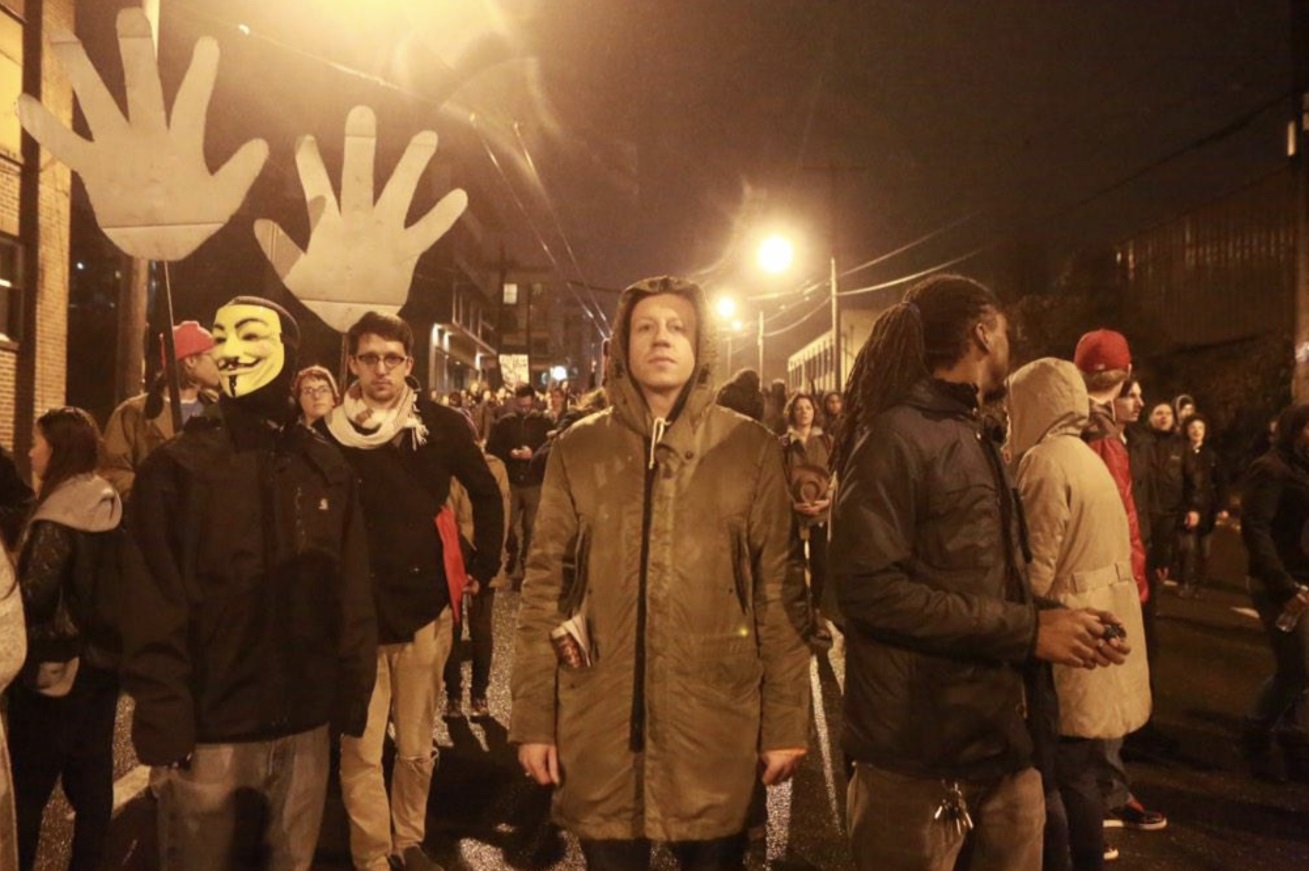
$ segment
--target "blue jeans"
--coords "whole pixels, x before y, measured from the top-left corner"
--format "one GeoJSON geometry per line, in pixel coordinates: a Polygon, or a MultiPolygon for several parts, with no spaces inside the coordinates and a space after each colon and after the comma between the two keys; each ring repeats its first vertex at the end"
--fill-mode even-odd
{"type": "Polygon", "coordinates": [[[266,871],[307,871],[311,866],[323,814],[329,765],[328,727],[324,726],[274,740],[224,744],[198,744],[188,769],[155,769],[153,780],[157,792],[161,871],[227,871],[234,868],[257,868],[266,871]]]}
{"type": "Polygon", "coordinates": [[[996,780],[959,782],[975,827],[966,833],[947,821],[934,818],[946,794],[946,784],[940,779],[912,777],[858,763],[848,788],[847,821],[855,867],[860,871],[951,871],[966,845],[969,850],[969,871],[1041,871],[1043,831],[1045,822],[1044,793],[1040,774],[1033,767],[996,780]]]}

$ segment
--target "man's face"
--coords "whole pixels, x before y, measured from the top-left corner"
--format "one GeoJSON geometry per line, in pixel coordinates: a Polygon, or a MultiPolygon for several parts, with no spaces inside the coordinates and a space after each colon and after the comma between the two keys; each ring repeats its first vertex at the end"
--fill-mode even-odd
{"type": "Polygon", "coordinates": [[[531,396],[514,396],[514,408],[519,414],[526,415],[530,413],[533,409],[535,399],[531,396]]]}
{"type": "Polygon", "coordinates": [[[224,393],[233,398],[246,396],[273,382],[282,370],[285,363],[285,349],[282,341],[280,320],[276,312],[266,307],[249,304],[233,304],[221,307],[216,313],[212,331],[216,347],[212,351],[219,377],[219,385],[224,393]]]}
{"type": "Polygon", "coordinates": [[[1007,319],[1003,313],[995,312],[990,319],[984,319],[981,324],[983,335],[987,341],[987,383],[980,385],[984,402],[994,402],[1004,397],[1010,364],[1010,350],[1007,319]]]}
{"type": "Polygon", "coordinates": [[[837,417],[842,413],[843,399],[841,395],[833,393],[828,395],[825,402],[825,410],[829,417],[837,417]]]}
{"type": "Polygon", "coordinates": [[[1174,414],[1170,405],[1166,403],[1159,403],[1152,411],[1150,417],[1150,423],[1153,429],[1159,432],[1171,432],[1174,425],[1174,414]]]}
{"type": "Polygon", "coordinates": [[[1141,388],[1139,383],[1133,382],[1129,390],[1115,398],[1114,403],[1116,420],[1123,423],[1133,423],[1138,421],[1144,406],[1141,388]]]}
{"type": "Polygon", "coordinates": [[[672,294],[656,294],[645,298],[636,304],[631,315],[628,365],[635,383],[646,393],[678,393],[689,381],[696,367],[694,341],[696,327],[694,307],[688,299],[672,294]]]}
{"type": "Polygon", "coordinates": [[[182,362],[182,367],[187,380],[193,385],[204,389],[217,390],[220,386],[220,380],[218,367],[212,352],[203,352],[186,357],[182,362]]]}
{"type": "Polygon", "coordinates": [[[1207,427],[1203,420],[1192,419],[1187,422],[1186,429],[1187,438],[1193,446],[1198,446],[1204,443],[1207,427]]]}
{"type": "Polygon", "coordinates": [[[371,405],[387,405],[393,401],[403,392],[405,380],[412,370],[413,360],[407,355],[402,341],[385,339],[375,334],[366,333],[359,337],[357,346],[349,361],[350,371],[359,381],[364,399],[371,405]]]}

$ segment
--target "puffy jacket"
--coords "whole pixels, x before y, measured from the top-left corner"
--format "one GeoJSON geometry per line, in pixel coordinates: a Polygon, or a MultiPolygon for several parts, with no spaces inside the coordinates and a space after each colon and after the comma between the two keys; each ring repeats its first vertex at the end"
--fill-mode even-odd
{"type": "Polygon", "coordinates": [[[362,735],[376,672],[376,626],[363,523],[352,470],[336,448],[296,422],[277,429],[224,398],[147,459],[137,475],[129,521],[135,543],[124,579],[131,610],[124,634],[123,686],[136,699],[132,736],[139,760],[152,765],[172,763],[190,753],[197,742],[226,743],[274,738],[305,731],[331,721],[345,734],[362,735]]]}
{"type": "Polygon", "coordinates": [[[1286,600],[1295,594],[1298,585],[1309,584],[1309,551],[1305,544],[1309,539],[1309,460],[1274,447],[1255,461],[1248,471],[1242,498],[1241,535],[1247,552],[1249,574],[1259,582],[1275,600],[1286,600]]]}
{"type": "Polygon", "coordinates": [[[1087,423],[1088,401],[1084,382],[1074,363],[1044,357],[1025,366],[1011,376],[1009,390],[1011,449],[1019,460],[1016,478],[1028,525],[1031,554],[1028,576],[1034,594],[1072,608],[1088,607],[1113,612],[1137,647],[1121,667],[1091,669],[1054,665],[1053,670],[1059,703],[1061,735],[1091,738],[1118,738],[1142,726],[1149,717],[1151,703],[1141,607],[1132,571],[1127,516],[1116,485],[1102,460],[1079,438],[1087,423]]]}
{"type": "Polygon", "coordinates": [[[1032,746],[1025,718],[1023,667],[1035,646],[1038,616],[1024,575],[1020,508],[999,456],[976,408],[976,391],[924,379],[902,401],[859,429],[850,455],[840,470],[831,528],[829,572],[846,625],[847,650],[844,749],[852,759],[917,777],[979,779],[1003,776],[1030,766],[1032,746]]]}
{"type": "MultiPolygon", "coordinates": [[[[707,338],[701,338],[693,384],[672,424],[659,429],[626,371],[626,327],[620,325],[606,385],[612,407],[576,423],[557,439],[549,460],[522,592],[514,658],[511,742],[557,744],[562,781],[554,796],[555,819],[584,839],[706,840],[744,832],[762,750],[806,747],[809,731],[809,653],[803,637],[809,622],[802,567],[777,439],[757,423],[713,404],[707,338]],[[581,671],[559,669],[549,636],[559,623],[584,610],[590,630],[593,664],[581,671]]],[[[616,324],[628,323],[621,309],[616,324]]]]}
{"type": "Polygon", "coordinates": [[[1149,589],[1146,571],[1147,555],[1140,529],[1136,500],[1133,494],[1132,470],[1126,444],[1123,440],[1121,430],[1113,418],[1112,407],[1088,401],[1089,409],[1088,424],[1081,436],[1108,468],[1117,486],[1128,520],[1132,572],[1137,586],[1140,602],[1145,603],[1149,598],[1149,589]]]}

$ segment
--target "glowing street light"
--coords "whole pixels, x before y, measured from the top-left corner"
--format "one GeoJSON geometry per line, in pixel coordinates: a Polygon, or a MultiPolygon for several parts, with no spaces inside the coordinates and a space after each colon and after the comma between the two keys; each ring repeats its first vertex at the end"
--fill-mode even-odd
{"type": "Polygon", "coordinates": [[[780,274],[789,269],[794,260],[794,247],[788,239],[779,235],[768,236],[760,245],[757,254],[758,264],[763,270],[771,274],[780,274]]]}
{"type": "Polygon", "coordinates": [[[715,303],[715,310],[719,317],[726,321],[732,319],[736,315],[737,309],[737,304],[735,298],[728,296],[720,296],[715,303]]]}

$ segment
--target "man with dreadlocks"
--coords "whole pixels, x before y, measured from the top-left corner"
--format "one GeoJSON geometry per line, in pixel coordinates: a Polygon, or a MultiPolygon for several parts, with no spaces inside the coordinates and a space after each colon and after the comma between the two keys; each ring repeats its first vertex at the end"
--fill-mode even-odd
{"type": "Polygon", "coordinates": [[[1044,812],[1042,780],[1034,766],[1023,671],[1031,658],[1093,668],[1123,661],[1121,650],[1105,640],[1107,623],[1097,611],[1064,609],[1038,611],[1027,584],[1023,514],[980,405],[1002,397],[1009,364],[1007,320],[989,289],[961,276],[937,275],[922,282],[879,318],[851,373],[845,397],[846,420],[832,459],[839,480],[832,526],[830,573],[848,635],[844,749],[856,765],[848,793],[849,832],[858,869],[950,869],[967,843],[972,869],[1040,869],[1044,812]]]}
{"type": "Polygon", "coordinates": [[[589,869],[648,869],[653,840],[668,842],[683,869],[742,869],[749,807],[757,778],[770,785],[789,778],[805,751],[809,726],[808,608],[781,453],[772,434],[745,417],[714,404],[711,343],[702,289],[686,280],[665,277],[643,280],[623,292],[605,389],[610,407],[571,426],[551,450],[522,594],[512,683],[513,705],[510,734],[527,775],[543,785],[555,784],[554,818],[579,837],[589,869]]]}

